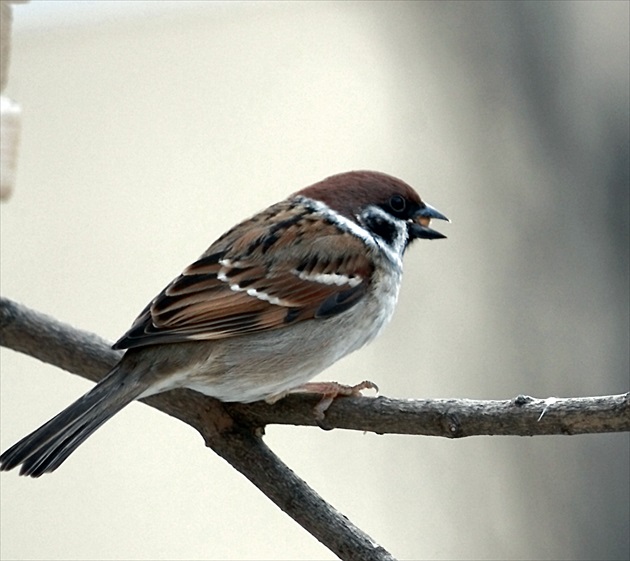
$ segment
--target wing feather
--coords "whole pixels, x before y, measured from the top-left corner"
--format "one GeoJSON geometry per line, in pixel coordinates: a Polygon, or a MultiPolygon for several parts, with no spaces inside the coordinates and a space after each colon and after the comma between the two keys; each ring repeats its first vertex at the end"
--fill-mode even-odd
{"type": "Polygon", "coordinates": [[[155,344],[199,340],[213,340],[280,328],[299,321],[323,319],[342,313],[358,303],[368,290],[374,267],[364,242],[350,231],[303,205],[287,200],[242,223],[217,240],[200,258],[188,267],[161,292],[143,311],[129,330],[113,347],[120,349],[155,344]],[[320,234],[314,239],[305,232],[316,224],[320,234]]]}

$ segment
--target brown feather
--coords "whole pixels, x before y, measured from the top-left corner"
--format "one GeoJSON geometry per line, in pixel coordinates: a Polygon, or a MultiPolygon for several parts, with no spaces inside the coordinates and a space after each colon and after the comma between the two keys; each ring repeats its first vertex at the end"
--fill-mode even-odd
{"type": "Polygon", "coordinates": [[[284,327],[295,322],[330,316],[344,311],[359,301],[367,291],[374,267],[363,241],[294,199],[289,199],[271,207],[230,230],[220,238],[194,263],[160,293],[136,320],[129,331],[116,343],[115,348],[128,348],[160,343],[194,340],[213,340],[284,327]],[[306,232],[316,224],[319,230],[316,238],[306,232]]]}

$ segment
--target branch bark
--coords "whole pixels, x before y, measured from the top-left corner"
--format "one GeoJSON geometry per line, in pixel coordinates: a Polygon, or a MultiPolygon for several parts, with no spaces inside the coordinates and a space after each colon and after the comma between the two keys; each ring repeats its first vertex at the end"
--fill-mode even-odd
{"type": "MultiPolygon", "coordinates": [[[[246,477],[279,507],[341,559],[351,561],[371,560],[378,561],[394,561],[392,555],[325,501],[274,454],[263,442],[264,424],[257,421],[232,417],[226,404],[190,390],[175,390],[147,398],[142,401],[192,426],[200,432],[206,444],[246,477]]],[[[75,329],[52,318],[5,298],[0,298],[0,345],[16,350],[94,381],[102,379],[122,354],[112,350],[108,342],[94,334],[75,329]]]]}
{"type": "MultiPolygon", "coordinates": [[[[244,475],[277,505],[340,558],[350,560],[391,560],[392,556],[319,496],[284,464],[262,441],[266,424],[316,425],[312,409],[320,398],[307,394],[293,394],[273,405],[260,402],[249,404],[226,404],[189,390],[176,390],[147,398],[144,402],[190,425],[200,432],[207,445],[244,475]]],[[[523,396],[501,401],[490,401],[459,399],[407,400],[384,398],[346,398],[336,400],[326,413],[326,424],[332,428],[343,428],[384,434],[389,433],[457,438],[476,435],[538,435],[618,432],[630,430],[630,393],[613,396],[539,399],[523,396]]],[[[5,298],[0,298],[0,344],[94,381],[101,380],[122,354],[112,350],[108,342],[94,334],[81,331],[5,298]]]]}

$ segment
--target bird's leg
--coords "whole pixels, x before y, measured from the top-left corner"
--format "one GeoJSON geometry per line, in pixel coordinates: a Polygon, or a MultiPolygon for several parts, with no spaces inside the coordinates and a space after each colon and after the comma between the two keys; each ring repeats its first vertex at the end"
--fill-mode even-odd
{"type": "Polygon", "coordinates": [[[325,413],[332,403],[338,396],[355,397],[362,396],[361,390],[372,389],[378,392],[378,386],[370,381],[366,380],[352,386],[345,385],[335,382],[312,382],[306,383],[290,391],[290,393],[300,392],[304,392],[321,394],[321,398],[314,409],[315,418],[321,422],[325,417],[325,413]]]}
{"type": "Polygon", "coordinates": [[[314,408],[314,415],[319,424],[324,428],[321,424],[325,417],[325,413],[335,399],[339,396],[355,397],[362,396],[361,390],[372,389],[378,392],[378,386],[370,381],[366,380],[352,386],[345,385],[335,382],[312,382],[306,383],[279,394],[266,399],[267,403],[274,403],[289,394],[294,393],[316,393],[322,396],[320,400],[314,408]]]}

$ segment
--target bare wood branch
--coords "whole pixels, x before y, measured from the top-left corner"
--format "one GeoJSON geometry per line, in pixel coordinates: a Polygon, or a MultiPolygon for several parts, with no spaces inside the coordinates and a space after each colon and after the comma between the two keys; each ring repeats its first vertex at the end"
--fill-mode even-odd
{"type": "MultiPolygon", "coordinates": [[[[275,455],[262,441],[263,426],[256,421],[237,420],[230,415],[225,404],[189,390],[176,390],[147,398],[144,402],[196,428],[202,435],[207,445],[246,477],[279,507],[341,559],[351,561],[367,560],[382,561],[394,561],[393,556],[324,500],[275,455]]],[[[105,340],[93,334],[75,329],[56,320],[5,298],[0,298],[0,344],[95,381],[101,379],[118,360],[121,354],[113,350],[105,340]]]]}
{"type": "MultiPolygon", "coordinates": [[[[264,425],[270,424],[315,425],[312,409],[319,398],[306,394],[291,395],[272,406],[261,402],[250,404],[225,404],[189,390],[176,390],[148,398],[144,402],[192,426],[202,434],[207,445],[243,474],[284,511],[342,559],[394,559],[387,552],[320,497],[273,454],[262,441],[264,425]]],[[[439,436],[454,438],[477,435],[528,435],[573,434],[630,431],[630,393],[620,395],[596,397],[539,399],[523,396],[510,400],[492,401],[457,399],[423,400],[405,400],[384,398],[348,398],[336,400],[327,412],[326,421],[331,428],[344,428],[383,434],[388,433],[439,436]]],[[[95,381],[101,379],[118,360],[121,354],[111,349],[108,342],[98,336],[74,328],[5,298],[0,298],[0,344],[95,381]]]]}
{"type": "MultiPolygon", "coordinates": [[[[436,436],[451,438],[486,435],[524,436],[545,435],[571,435],[591,433],[621,432],[630,430],[630,393],[616,395],[592,397],[539,399],[524,395],[508,400],[432,399],[413,399],[407,400],[379,397],[371,399],[359,398],[337,400],[326,413],[326,424],[330,427],[372,432],[379,434],[398,434],[436,436]]],[[[272,406],[263,403],[247,404],[230,404],[230,413],[236,417],[269,424],[314,425],[314,420],[309,415],[317,401],[317,396],[293,396],[272,406]]]]}
{"type": "MultiPolygon", "coordinates": [[[[379,433],[439,436],[453,438],[478,435],[516,435],[520,436],[617,432],[630,430],[630,393],[613,396],[539,399],[523,396],[501,401],[456,399],[406,400],[385,398],[349,398],[336,400],[327,412],[326,421],[331,428],[340,428],[379,433]]],[[[110,348],[108,342],[96,335],[73,328],[5,298],[0,298],[0,344],[95,381],[100,380],[121,356],[110,348]]],[[[319,398],[306,394],[295,394],[273,405],[260,402],[249,404],[222,404],[231,416],[247,426],[264,426],[268,424],[316,425],[311,410],[319,398]]],[[[161,403],[162,395],[145,401],[157,408],[174,416],[202,431],[190,416],[172,407],[170,398],[161,403]]],[[[192,392],[182,390],[184,403],[180,410],[188,412],[213,400],[192,392]]]]}

